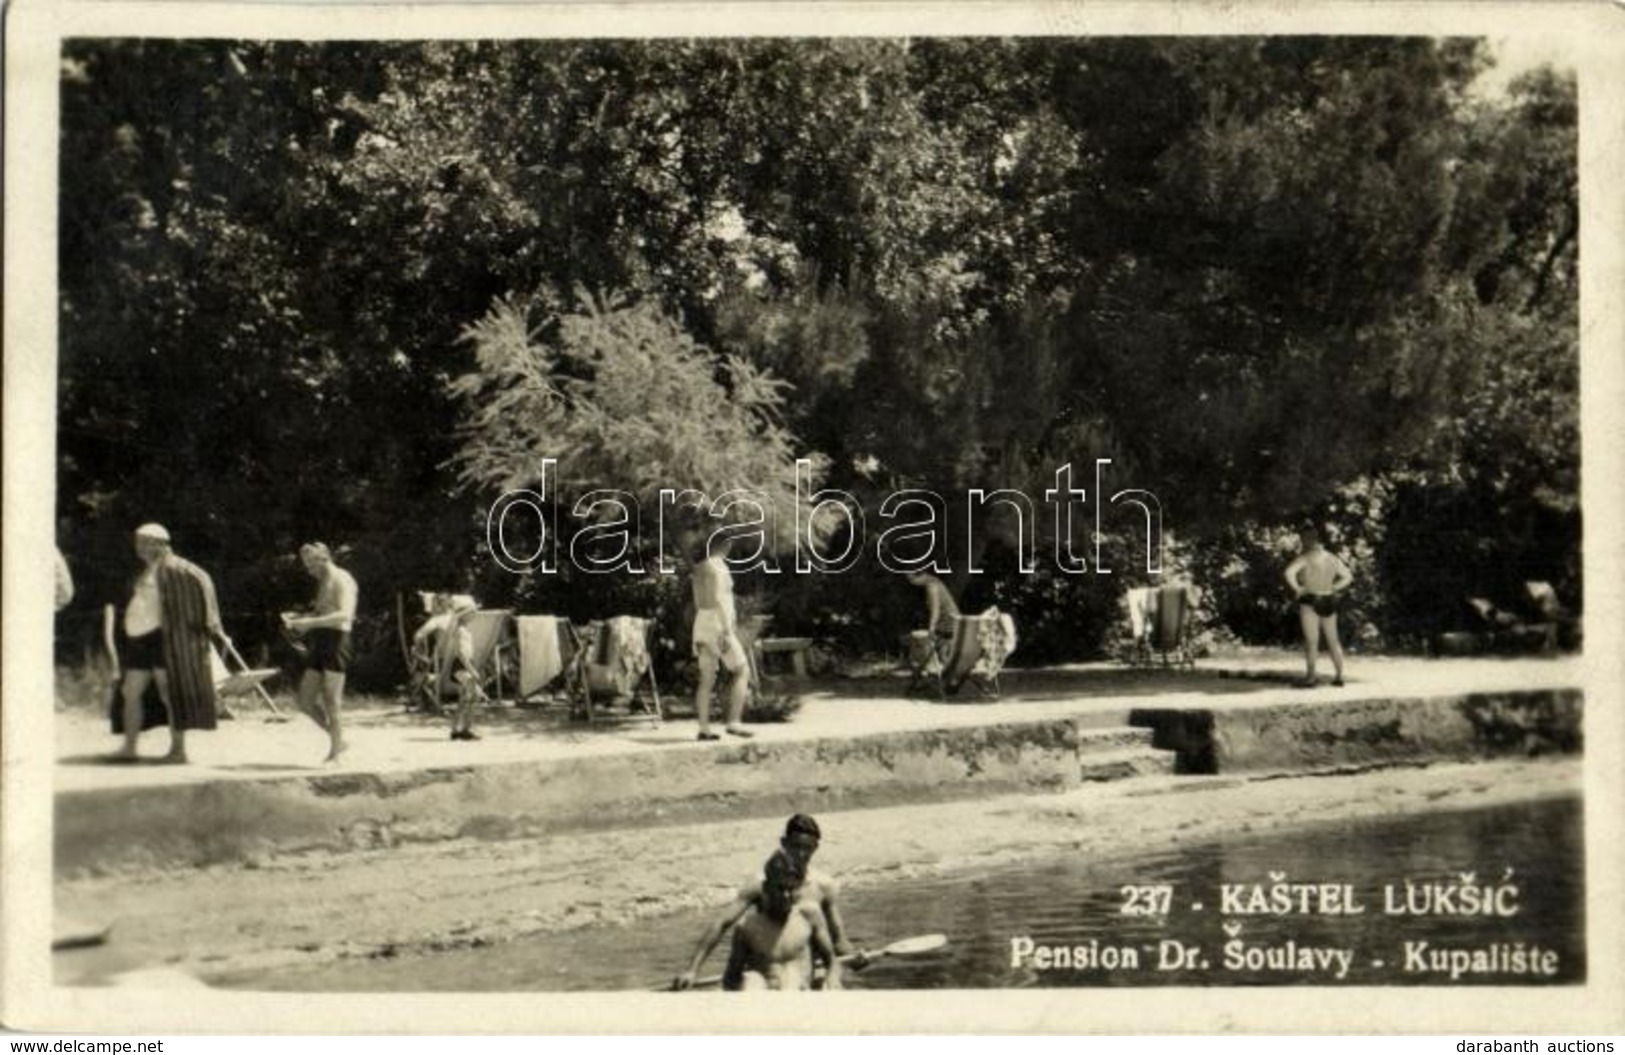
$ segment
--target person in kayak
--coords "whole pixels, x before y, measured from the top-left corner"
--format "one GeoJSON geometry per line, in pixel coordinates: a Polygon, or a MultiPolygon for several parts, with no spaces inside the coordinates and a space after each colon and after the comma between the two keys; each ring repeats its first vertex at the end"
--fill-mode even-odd
{"type": "MultiPolygon", "coordinates": [[[[797,893],[798,900],[811,902],[820,909],[835,956],[818,960],[817,970],[822,971],[834,957],[852,955],[838,905],[839,885],[833,877],[824,872],[811,868],[810,863],[821,842],[821,830],[815,819],[805,814],[796,814],[789,819],[780,842],[780,851],[797,863],[802,871],[801,886],[797,893]]],[[[747,955],[746,941],[735,925],[763,903],[763,882],[759,879],[741,887],[733,903],[701,934],[690,969],[677,977],[676,988],[691,986],[702,963],[729,928],[735,928],[728,965],[723,976],[723,988],[740,989],[747,955]]]]}
{"type": "MultiPolygon", "coordinates": [[[[814,954],[830,965],[823,981],[823,989],[841,989],[841,966],[833,948],[823,913],[816,903],[803,896],[806,876],[804,865],[781,848],[770,857],[764,867],[758,904],[745,913],[734,929],[743,959],[737,985],[723,987],[740,990],[804,990],[812,987],[814,954]]],[[[678,988],[686,988],[685,979],[692,985],[692,971],[678,979],[678,988]]]]}

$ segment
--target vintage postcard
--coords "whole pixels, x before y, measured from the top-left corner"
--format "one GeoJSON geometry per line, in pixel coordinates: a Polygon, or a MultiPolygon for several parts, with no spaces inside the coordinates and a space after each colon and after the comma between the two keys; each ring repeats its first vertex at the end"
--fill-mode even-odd
{"type": "Polygon", "coordinates": [[[6,13],[3,1021],[17,1031],[110,1033],[1427,1033],[1582,1036],[1625,1032],[1621,447],[1623,12],[1608,4],[135,4],[22,0],[6,13]]]}

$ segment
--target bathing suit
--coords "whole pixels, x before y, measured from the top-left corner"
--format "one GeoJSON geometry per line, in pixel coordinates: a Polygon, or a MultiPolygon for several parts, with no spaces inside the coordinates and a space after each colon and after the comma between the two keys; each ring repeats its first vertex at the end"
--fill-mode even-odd
{"type": "Polygon", "coordinates": [[[1299,596],[1299,604],[1311,607],[1320,617],[1329,617],[1338,614],[1340,607],[1340,598],[1334,594],[1319,594],[1305,593],[1299,596]]]}
{"type": "Polygon", "coordinates": [[[344,674],[354,656],[350,633],[333,628],[315,628],[306,633],[308,648],[304,664],[306,670],[344,674]]]}
{"type": "Polygon", "coordinates": [[[694,655],[703,663],[714,662],[719,659],[726,670],[734,672],[743,668],[748,661],[743,648],[735,632],[727,629],[721,609],[701,608],[695,614],[692,638],[694,655]]]}
{"type": "Polygon", "coordinates": [[[126,638],[127,646],[124,666],[130,670],[164,670],[166,666],[163,647],[164,637],[162,630],[154,630],[144,634],[126,638]]]}

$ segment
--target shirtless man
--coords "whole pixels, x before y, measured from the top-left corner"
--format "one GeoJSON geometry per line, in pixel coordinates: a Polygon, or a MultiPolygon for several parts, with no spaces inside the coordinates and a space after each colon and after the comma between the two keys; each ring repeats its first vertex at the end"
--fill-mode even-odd
{"type": "Polygon", "coordinates": [[[719,663],[730,673],[725,731],[731,735],[747,739],[753,735],[740,725],[749,688],[749,661],[738,637],[732,575],[726,564],[730,541],[725,536],[711,535],[706,542],[706,558],[695,565],[692,578],[695,613],[692,636],[693,651],[698,663],[696,702],[700,741],[713,741],[721,738],[710,729],[710,704],[719,663]]]}
{"type": "Polygon", "coordinates": [[[1337,615],[1340,602],[1337,595],[1352,582],[1352,573],[1340,559],[1323,548],[1318,531],[1311,526],[1299,531],[1301,555],[1286,568],[1285,578],[1297,599],[1307,667],[1306,677],[1298,683],[1301,688],[1317,686],[1316,668],[1320,635],[1324,633],[1334,666],[1334,686],[1343,686],[1343,654],[1338,634],[1337,615]]]}
{"type": "MultiPolygon", "coordinates": [[[[813,953],[829,963],[829,972],[824,981],[824,989],[841,989],[841,961],[836,957],[823,914],[816,903],[804,897],[805,869],[797,859],[780,849],[766,863],[760,889],[760,903],[744,915],[736,929],[743,951],[743,966],[737,988],[743,990],[801,990],[811,988],[813,953]]],[[[674,988],[685,989],[692,985],[700,954],[693,968],[677,978],[674,988]]]]}
{"type": "MultiPolygon", "coordinates": [[[[837,903],[839,888],[837,881],[826,873],[810,868],[810,860],[820,845],[821,831],[815,819],[802,813],[789,818],[780,843],[780,852],[796,863],[802,872],[801,887],[797,893],[798,901],[809,902],[820,910],[835,956],[849,956],[851,951],[837,903]]],[[[700,966],[726,932],[764,904],[764,884],[759,879],[741,888],[733,902],[702,934],[689,970],[679,977],[675,987],[681,989],[691,986],[700,966]]],[[[741,929],[735,927],[728,966],[723,976],[723,989],[740,989],[743,974],[749,961],[749,943],[741,929]]],[[[820,957],[817,968],[826,966],[829,959],[820,957]]],[[[864,962],[858,960],[853,966],[861,968],[864,962]]]]}
{"type": "Polygon", "coordinates": [[[298,708],[327,732],[331,742],[326,761],[335,764],[348,747],[342,735],[341,710],[346,671],[354,653],[350,639],[358,602],[358,590],[353,576],[333,563],[330,550],[324,543],[314,542],[300,547],[300,559],[306,571],[317,582],[317,591],[311,607],[313,614],[300,616],[285,612],[281,618],[287,630],[304,638],[307,648],[304,660],[305,670],[298,688],[298,708]]]}

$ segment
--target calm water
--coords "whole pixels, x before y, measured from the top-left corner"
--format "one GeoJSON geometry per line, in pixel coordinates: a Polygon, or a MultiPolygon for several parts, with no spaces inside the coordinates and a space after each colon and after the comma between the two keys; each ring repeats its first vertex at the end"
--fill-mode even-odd
{"type": "MultiPolygon", "coordinates": [[[[844,913],[855,942],[873,947],[913,934],[944,932],[951,944],[926,958],[885,961],[850,979],[854,988],[1214,985],[1562,984],[1584,980],[1581,809],[1573,799],[1483,810],[1389,819],[1288,837],[1236,837],[1164,854],[1100,862],[1069,856],[1007,869],[854,889],[846,895],[844,913]],[[1442,903],[1459,914],[1389,915],[1383,889],[1392,883],[1400,906],[1406,904],[1405,882],[1499,886],[1502,916],[1460,915],[1471,905],[1457,892],[1442,903]],[[1333,884],[1322,902],[1295,892],[1292,915],[1267,914],[1269,888],[1279,884],[1333,884]],[[1169,887],[1167,914],[1127,915],[1125,886],[1169,887]],[[1036,951],[1041,946],[1071,952],[1077,965],[1044,965],[1036,951]],[[1104,969],[1097,954],[1108,948],[1118,950],[1116,969],[1104,969]],[[1182,969],[1172,968],[1174,947],[1193,951],[1182,969]],[[1332,913],[1347,906],[1346,885],[1364,914],[1332,913]],[[1518,962],[1552,972],[1507,969],[1518,962]]],[[[711,912],[684,912],[629,927],[596,927],[491,947],[214,980],[218,984],[247,988],[315,991],[594,990],[648,987],[684,965],[711,912]]],[[[707,966],[720,971],[725,945],[707,966]]]]}

